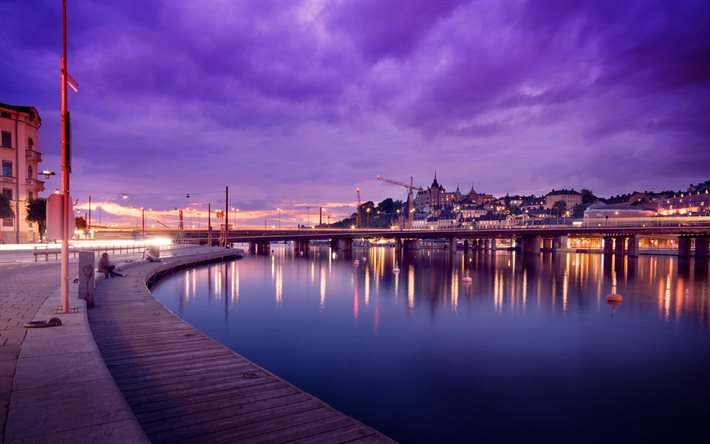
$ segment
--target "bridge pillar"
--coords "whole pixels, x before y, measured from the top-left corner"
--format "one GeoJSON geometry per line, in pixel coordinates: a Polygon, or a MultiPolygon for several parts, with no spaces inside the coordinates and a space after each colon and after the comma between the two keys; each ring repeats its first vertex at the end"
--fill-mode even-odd
{"type": "Polygon", "coordinates": [[[259,242],[255,242],[255,247],[254,252],[257,254],[268,254],[270,250],[270,242],[266,241],[257,241],[259,242]]]}
{"type": "Polygon", "coordinates": [[[636,257],[638,256],[639,244],[639,236],[637,235],[633,235],[628,237],[628,246],[627,250],[628,252],[628,256],[632,257],[636,257]]]}
{"type": "Polygon", "coordinates": [[[682,236],[678,238],[678,256],[684,258],[690,257],[691,247],[691,238],[682,236]]]}
{"type": "Polygon", "coordinates": [[[256,252],[256,242],[250,241],[249,244],[248,248],[248,252],[251,254],[255,254],[256,252]]]}
{"type": "Polygon", "coordinates": [[[305,240],[307,241],[294,241],[294,250],[295,252],[299,252],[308,253],[309,249],[310,249],[310,245],[309,241],[305,240]]]}
{"type": "Polygon", "coordinates": [[[540,254],[541,250],[541,244],[542,240],[541,236],[533,236],[531,239],[532,247],[532,249],[531,253],[534,254],[540,254]]]}
{"type": "Polygon", "coordinates": [[[709,254],[708,249],[710,242],[710,237],[695,237],[695,257],[698,258],[707,259],[709,254]]]}
{"type": "Polygon", "coordinates": [[[553,251],[555,251],[561,249],[566,249],[568,246],[568,237],[566,236],[559,236],[553,239],[553,251]]]}
{"type": "Polygon", "coordinates": [[[397,253],[401,251],[403,242],[401,238],[396,238],[395,241],[395,250],[397,253]]]}
{"type": "Polygon", "coordinates": [[[608,236],[603,238],[603,253],[607,255],[611,255],[613,252],[613,238],[608,236]]]}
{"type": "Polygon", "coordinates": [[[542,240],[541,236],[524,236],[522,239],[522,249],[521,254],[540,254],[541,250],[541,240],[542,240]]]}
{"type": "Polygon", "coordinates": [[[419,239],[408,239],[404,241],[404,249],[408,251],[412,251],[421,249],[420,241],[419,239]]]}
{"type": "Polygon", "coordinates": [[[338,250],[347,251],[351,251],[353,242],[352,239],[335,239],[331,240],[331,247],[338,250]]]}
{"type": "Polygon", "coordinates": [[[490,250],[492,251],[496,251],[497,249],[497,240],[494,236],[490,241],[490,250]]]}
{"type": "Polygon", "coordinates": [[[614,254],[618,255],[619,256],[623,256],[625,252],[625,244],[626,238],[622,236],[619,236],[615,238],[614,245],[614,254]]]}
{"type": "Polygon", "coordinates": [[[457,238],[453,237],[449,239],[449,243],[448,247],[450,252],[453,254],[457,253],[456,252],[456,239],[457,238]]]}
{"type": "Polygon", "coordinates": [[[470,245],[470,243],[469,239],[465,239],[463,245],[464,254],[469,252],[470,245]]]}

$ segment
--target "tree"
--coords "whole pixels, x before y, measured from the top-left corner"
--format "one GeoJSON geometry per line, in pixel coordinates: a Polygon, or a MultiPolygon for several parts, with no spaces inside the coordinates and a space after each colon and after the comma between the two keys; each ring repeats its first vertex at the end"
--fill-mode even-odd
{"type": "Polygon", "coordinates": [[[394,213],[395,209],[395,204],[392,198],[388,198],[380,202],[377,206],[377,210],[384,214],[390,214],[394,213]]]}
{"type": "Polygon", "coordinates": [[[9,218],[13,217],[14,216],[14,212],[13,212],[9,201],[5,195],[1,194],[0,195],[0,219],[9,218]]]}
{"type": "Polygon", "coordinates": [[[567,204],[564,200],[555,201],[552,208],[560,215],[564,214],[567,209],[567,204]]]}
{"type": "Polygon", "coordinates": [[[588,205],[594,203],[597,199],[596,197],[591,190],[586,189],[582,189],[581,191],[582,199],[582,203],[586,205],[588,205]]]}
{"type": "Polygon", "coordinates": [[[75,223],[76,229],[86,232],[86,230],[88,226],[86,219],[82,216],[77,216],[79,217],[75,217],[75,223]]]}
{"type": "Polygon", "coordinates": [[[46,199],[42,198],[28,200],[27,205],[27,211],[26,222],[34,222],[38,224],[39,229],[40,241],[42,241],[46,230],[46,199]]]}

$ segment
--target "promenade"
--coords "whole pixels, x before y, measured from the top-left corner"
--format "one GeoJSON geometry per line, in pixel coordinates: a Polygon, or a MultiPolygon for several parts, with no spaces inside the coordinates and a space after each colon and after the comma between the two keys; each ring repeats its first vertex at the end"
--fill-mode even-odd
{"type": "Polygon", "coordinates": [[[56,262],[16,265],[0,267],[2,326],[0,352],[3,413],[3,442],[222,442],[246,441],[255,442],[389,442],[388,438],[294,387],[209,338],[162,307],[145,287],[144,282],[150,275],[193,263],[214,260],[234,253],[229,250],[200,248],[176,251],[160,263],[135,262],[125,266],[129,276],[101,281],[96,287],[96,307],[87,313],[83,301],[76,299],[76,285],[70,286],[70,305],[77,307],[78,312],[64,315],[51,314],[59,302],[58,286],[59,266],[56,262]],[[52,315],[61,318],[64,324],[59,327],[25,330],[22,323],[31,320],[45,320],[52,315]]]}

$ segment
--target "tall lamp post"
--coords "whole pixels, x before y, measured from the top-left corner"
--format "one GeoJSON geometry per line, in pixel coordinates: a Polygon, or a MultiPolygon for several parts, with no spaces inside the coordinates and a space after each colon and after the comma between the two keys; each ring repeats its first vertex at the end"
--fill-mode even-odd
{"type": "Polygon", "coordinates": [[[71,86],[73,90],[78,91],[76,87],[69,82],[70,77],[67,66],[67,19],[66,0],[62,0],[62,45],[61,68],[61,125],[62,151],[61,155],[62,173],[62,182],[61,193],[63,198],[62,207],[62,234],[60,291],[61,313],[69,313],[68,292],[69,272],[68,268],[69,256],[69,225],[72,215],[69,209],[70,204],[69,199],[71,165],[70,152],[70,115],[68,110],[67,91],[67,85],[71,86]]]}

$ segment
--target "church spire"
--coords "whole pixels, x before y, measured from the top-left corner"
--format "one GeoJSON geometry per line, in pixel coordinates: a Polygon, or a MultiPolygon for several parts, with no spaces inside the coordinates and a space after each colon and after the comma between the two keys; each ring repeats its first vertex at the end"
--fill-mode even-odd
{"type": "Polygon", "coordinates": [[[432,188],[435,187],[439,187],[439,182],[438,184],[436,171],[435,169],[434,180],[431,186],[432,188]]]}

